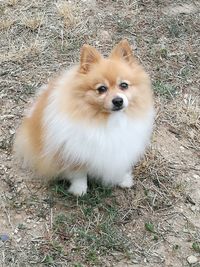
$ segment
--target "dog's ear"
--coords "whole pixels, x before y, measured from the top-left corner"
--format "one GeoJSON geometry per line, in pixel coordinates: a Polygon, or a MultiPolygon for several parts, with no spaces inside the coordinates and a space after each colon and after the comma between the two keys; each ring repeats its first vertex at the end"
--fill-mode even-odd
{"type": "Polygon", "coordinates": [[[110,55],[110,58],[116,58],[120,59],[119,58],[131,64],[134,60],[134,55],[130,45],[126,39],[125,39],[121,41],[113,48],[113,49],[110,55]]]}
{"type": "Polygon", "coordinates": [[[100,61],[101,57],[100,53],[93,47],[89,45],[83,45],[82,49],[81,47],[80,64],[80,72],[83,73],[87,73],[90,69],[92,64],[98,63],[100,61]]]}

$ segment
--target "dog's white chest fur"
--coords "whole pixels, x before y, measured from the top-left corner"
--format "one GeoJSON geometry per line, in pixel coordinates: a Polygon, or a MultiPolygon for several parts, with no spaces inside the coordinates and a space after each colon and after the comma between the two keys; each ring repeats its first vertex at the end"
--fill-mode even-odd
{"type": "Polygon", "coordinates": [[[95,177],[100,177],[105,183],[114,183],[122,178],[122,176],[130,170],[132,165],[136,163],[148,143],[152,131],[153,119],[153,110],[149,111],[145,119],[129,119],[126,114],[122,112],[118,112],[111,114],[109,119],[106,125],[87,125],[83,123],[72,122],[65,114],[58,113],[54,100],[46,109],[44,117],[44,122],[46,130],[44,152],[47,155],[51,155],[61,151],[62,161],[66,162],[66,166],[71,163],[80,163],[87,166],[88,172],[91,175],[95,177]]]}

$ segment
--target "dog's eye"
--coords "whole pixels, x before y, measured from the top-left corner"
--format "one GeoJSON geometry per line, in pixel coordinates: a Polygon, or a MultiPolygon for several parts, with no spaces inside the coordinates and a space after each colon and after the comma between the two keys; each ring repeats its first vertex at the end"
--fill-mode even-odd
{"type": "Polygon", "coordinates": [[[102,85],[103,86],[99,86],[97,89],[97,91],[101,94],[105,93],[108,89],[106,86],[102,85]]]}
{"type": "Polygon", "coordinates": [[[126,82],[121,82],[119,86],[122,90],[128,89],[128,85],[129,86],[126,82]]]}

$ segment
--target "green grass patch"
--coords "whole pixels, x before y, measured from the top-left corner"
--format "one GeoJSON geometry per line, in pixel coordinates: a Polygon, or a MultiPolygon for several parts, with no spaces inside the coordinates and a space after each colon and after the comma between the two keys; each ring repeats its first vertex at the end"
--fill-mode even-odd
{"type": "Polygon", "coordinates": [[[196,252],[200,253],[200,243],[198,242],[194,242],[192,245],[192,247],[196,252]]]}
{"type": "Polygon", "coordinates": [[[159,95],[168,99],[173,98],[176,94],[177,92],[176,87],[171,84],[160,82],[162,81],[155,81],[153,84],[153,88],[155,93],[158,95],[159,95]]]}
{"type": "Polygon", "coordinates": [[[145,229],[150,232],[155,233],[154,224],[150,222],[146,222],[148,223],[145,223],[145,229]]]}
{"type": "Polygon", "coordinates": [[[47,254],[44,259],[43,262],[44,263],[46,264],[44,265],[50,265],[54,264],[54,259],[51,257],[53,256],[51,256],[48,254],[47,254]]]}
{"type": "Polygon", "coordinates": [[[75,262],[74,267],[83,267],[83,265],[79,263],[76,263],[75,262]]]}
{"type": "Polygon", "coordinates": [[[118,205],[115,198],[112,194],[112,190],[110,188],[102,187],[97,183],[89,183],[89,189],[87,194],[82,197],[74,197],[67,192],[67,185],[64,183],[59,183],[53,186],[53,192],[57,194],[71,207],[75,207],[64,212],[56,215],[53,226],[55,235],[60,241],[63,246],[68,246],[68,244],[73,243],[74,245],[74,250],[81,254],[84,261],[83,263],[98,265],[100,256],[110,255],[112,251],[116,251],[127,254],[128,256],[130,248],[130,242],[126,235],[120,231],[117,223],[120,219],[120,215],[118,209],[118,205]]]}

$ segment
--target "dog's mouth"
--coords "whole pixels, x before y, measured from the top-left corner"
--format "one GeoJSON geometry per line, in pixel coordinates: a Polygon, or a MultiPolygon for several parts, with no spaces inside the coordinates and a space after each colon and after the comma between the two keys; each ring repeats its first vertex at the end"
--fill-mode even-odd
{"type": "Polygon", "coordinates": [[[113,106],[112,111],[119,111],[124,109],[123,105],[122,107],[114,107],[113,106]]]}

